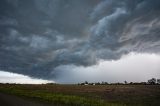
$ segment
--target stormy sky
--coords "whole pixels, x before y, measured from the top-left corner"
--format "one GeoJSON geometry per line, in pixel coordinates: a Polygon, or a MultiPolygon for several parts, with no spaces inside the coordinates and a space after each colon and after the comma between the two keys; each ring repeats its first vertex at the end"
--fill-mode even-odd
{"type": "Polygon", "coordinates": [[[16,73],[21,75],[25,75],[29,77],[38,78],[60,82],[67,83],[77,82],[85,80],[92,81],[100,81],[104,80],[113,82],[116,81],[131,80],[140,81],[145,80],[151,77],[156,77],[160,76],[160,1],[158,0],[0,0],[0,70],[0,74],[6,72],[16,73]],[[146,67],[150,65],[150,69],[146,67]],[[138,78],[134,77],[138,76],[138,78]]]}

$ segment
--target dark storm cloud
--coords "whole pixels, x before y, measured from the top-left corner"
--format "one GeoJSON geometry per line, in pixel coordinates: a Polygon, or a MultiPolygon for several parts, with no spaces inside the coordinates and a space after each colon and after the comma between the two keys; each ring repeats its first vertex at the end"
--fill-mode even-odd
{"type": "Polygon", "coordinates": [[[1,0],[0,3],[0,65],[1,69],[12,72],[24,74],[36,77],[49,78],[54,76],[50,76],[50,74],[54,69],[54,68],[62,65],[73,64],[79,66],[89,66],[97,63],[98,60],[103,59],[119,59],[123,55],[128,53],[132,51],[139,52],[150,52],[159,53],[160,47],[160,1],[158,0],[96,0],[13,0],[1,0]]]}

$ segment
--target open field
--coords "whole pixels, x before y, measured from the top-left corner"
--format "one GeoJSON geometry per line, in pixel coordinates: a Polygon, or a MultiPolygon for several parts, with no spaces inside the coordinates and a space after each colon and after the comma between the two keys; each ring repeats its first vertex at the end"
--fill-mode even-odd
{"type": "Polygon", "coordinates": [[[8,94],[11,94],[19,96],[22,98],[25,98],[37,101],[43,102],[47,104],[62,106],[160,106],[160,85],[94,85],[96,86],[90,85],[60,85],[56,84],[46,85],[26,85],[6,84],[1,84],[0,87],[0,92],[8,94]]]}
{"type": "Polygon", "coordinates": [[[28,98],[25,98],[19,97],[15,95],[8,94],[4,93],[0,93],[0,105],[3,106],[53,106],[55,105],[51,105],[43,102],[32,100],[28,98]]]}

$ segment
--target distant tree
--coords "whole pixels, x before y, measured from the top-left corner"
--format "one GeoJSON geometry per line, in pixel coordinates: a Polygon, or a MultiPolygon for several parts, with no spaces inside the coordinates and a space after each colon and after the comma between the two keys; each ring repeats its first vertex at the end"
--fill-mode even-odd
{"type": "Polygon", "coordinates": [[[88,85],[89,84],[87,80],[86,82],[85,80],[84,85],[88,85]]]}
{"type": "Polygon", "coordinates": [[[108,85],[110,83],[106,82],[105,81],[105,85],[108,85]]]}
{"type": "Polygon", "coordinates": [[[157,84],[160,84],[160,79],[157,79],[157,84]]]}
{"type": "Polygon", "coordinates": [[[128,84],[128,82],[126,81],[123,82],[126,84],[128,84]]]}
{"type": "Polygon", "coordinates": [[[93,83],[89,83],[89,85],[93,85],[93,83]]]}
{"type": "Polygon", "coordinates": [[[155,83],[156,85],[156,78],[153,78],[148,80],[148,84],[154,85],[155,83]]]}
{"type": "Polygon", "coordinates": [[[100,82],[96,82],[98,83],[95,83],[95,85],[100,85],[100,82]]]}
{"type": "Polygon", "coordinates": [[[57,83],[46,83],[46,85],[55,85],[57,83]]]}
{"type": "Polygon", "coordinates": [[[140,82],[141,85],[146,85],[148,83],[144,82],[140,82]]]}
{"type": "Polygon", "coordinates": [[[134,83],[132,82],[128,83],[132,85],[134,83]]]}
{"type": "Polygon", "coordinates": [[[85,85],[85,83],[81,83],[80,85],[85,85]]]}
{"type": "Polygon", "coordinates": [[[102,81],[101,85],[105,85],[105,83],[106,82],[102,81]]]}
{"type": "Polygon", "coordinates": [[[88,81],[85,81],[85,84],[88,84],[88,81]]]}

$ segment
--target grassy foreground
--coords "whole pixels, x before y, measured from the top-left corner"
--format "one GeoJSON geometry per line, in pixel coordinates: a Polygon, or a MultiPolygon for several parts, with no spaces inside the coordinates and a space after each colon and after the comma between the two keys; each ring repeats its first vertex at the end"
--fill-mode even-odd
{"type": "Polygon", "coordinates": [[[98,85],[94,86],[90,85],[87,86],[75,85],[27,85],[6,84],[1,84],[0,87],[0,92],[11,94],[23,97],[31,98],[31,99],[43,101],[49,103],[60,106],[159,106],[160,104],[160,85],[98,85]]]}

